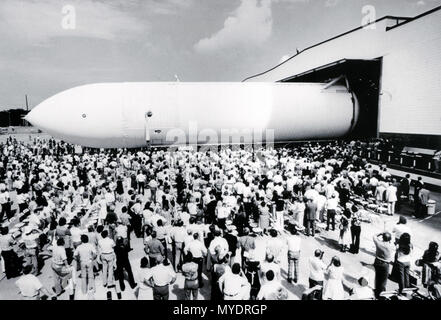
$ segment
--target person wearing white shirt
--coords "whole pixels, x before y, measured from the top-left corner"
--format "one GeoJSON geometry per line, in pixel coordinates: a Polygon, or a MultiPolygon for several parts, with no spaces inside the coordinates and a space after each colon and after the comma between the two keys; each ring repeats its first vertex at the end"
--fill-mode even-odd
{"type": "Polygon", "coordinates": [[[221,203],[221,201],[219,201],[216,210],[218,226],[221,228],[224,228],[225,226],[226,221],[230,214],[231,213],[231,209],[228,207],[227,207],[226,203],[221,203]]]}
{"type": "Polygon", "coordinates": [[[114,268],[116,257],[114,251],[115,243],[112,239],[108,238],[108,231],[104,230],[101,234],[102,238],[98,241],[98,245],[100,253],[103,266],[103,287],[109,286],[110,287],[114,285],[114,268]]]}
{"type": "Polygon", "coordinates": [[[386,189],[386,200],[388,204],[388,214],[390,215],[394,215],[395,213],[395,206],[397,199],[397,187],[390,183],[388,183],[388,185],[386,189]]]}
{"type": "Polygon", "coordinates": [[[185,246],[184,252],[186,255],[189,251],[192,254],[193,258],[193,262],[197,263],[198,265],[198,279],[199,287],[201,288],[203,287],[202,276],[202,272],[204,257],[207,256],[207,249],[202,241],[199,240],[199,234],[197,233],[193,233],[193,240],[189,244],[185,246]]]}
{"type": "Polygon", "coordinates": [[[93,268],[93,264],[96,258],[97,253],[94,246],[89,243],[89,239],[87,235],[81,235],[81,244],[75,249],[74,256],[80,264],[81,272],[81,278],[82,290],[85,295],[89,290],[94,291],[95,287],[95,282],[93,268]]]}
{"type": "Polygon", "coordinates": [[[310,271],[309,278],[309,288],[312,288],[317,285],[323,286],[324,280],[325,271],[327,267],[325,263],[322,260],[323,252],[319,249],[317,249],[314,254],[314,257],[310,257],[309,262],[310,271]]]}
{"type": "Polygon", "coordinates": [[[146,176],[140,171],[139,171],[136,177],[136,180],[138,184],[138,194],[141,193],[141,189],[142,191],[143,196],[145,192],[145,188],[146,176]]]}
{"type": "Polygon", "coordinates": [[[272,270],[274,274],[276,279],[279,281],[281,280],[281,267],[274,260],[274,256],[270,253],[266,253],[266,256],[265,261],[262,262],[259,274],[261,283],[265,283],[269,280],[267,279],[266,278],[266,273],[270,270],[272,270]]]}
{"type": "Polygon", "coordinates": [[[363,277],[362,277],[358,279],[358,286],[352,289],[351,292],[352,290],[350,297],[351,300],[373,300],[375,299],[375,295],[373,290],[369,285],[368,281],[363,277]]]}
{"type": "Polygon", "coordinates": [[[338,206],[338,200],[335,193],[333,193],[331,197],[326,201],[325,207],[327,211],[327,226],[326,230],[329,231],[329,227],[331,223],[332,225],[332,230],[335,231],[335,217],[338,206]]]}
{"type": "Polygon", "coordinates": [[[184,248],[184,242],[187,236],[187,230],[184,226],[182,221],[178,220],[173,227],[170,232],[170,238],[172,242],[173,265],[176,272],[181,268],[183,257],[182,253],[184,248]]]}
{"type": "Polygon", "coordinates": [[[163,261],[164,258],[162,256],[158,258],[158,264],[149,270],[145,278],[144,279],[144,283],[151,283],[153,286],[153,300],[169,300],[169,286],[176,281],[177,276],[172,267],[167,261],[163,261]]]}
{"type": "Polygon", "coordinates": [[[292,283],[293,280],[296,284],[298,280],[299,270],[299,261],[300,257],[301,239],[299,235],[295,226],[291,224],[290,229],[291,234],[286,238],[286,242],[288,247],[288,283],[292,283]]]}
{"type": "Polygon", "coordinates": [[[15,283],[19,289],[22,296],[25,300],[38,300],[44,295],[49,297],[52,295],[46,289],[41,282],[35,275],[31,274],[32,266],[28,265],[23,268],[23,275],[15,283]]]}
{"type": "Polygon", "coordinates": [[[281,287],[280,282],[275,279],[275,275],[273,271],[271,270],[270,270],[266,272],[265,277],[268,280],[261,287],[258,294],[256,299],[259,300],[273,300],[276,298],[279,288],[281,287]]]}
{"type": "Polygon", "coordinates": [[[324,219],[324,215],[325,207],[327,200],[327,199],[324,195],[320,194],[319,194],[316,199],[317,207],[316,216],[316,220],[322,221],[323,223],[324,219]]]}
{"type": "Polygon", "coordinates": [[[115,202],[115,197],[114,193],[110,191],[110,190],[109,188],[105,194],[105,199],[107,204],[110,204],[115,202]]]}
{"type": "Polygon", "coordinates": [[[70,229],[71,237],[74,248],[74,249],[78,247],[81,243],[81,235],[85,232],[79,228],[80,224],[80,221],[75,218],[74,218],[72,222],[73,226],[70,229]]]}
{"type": "Polygon", "coordinates": [[[218,229],[216,229],[214,233],[214,238],[211,242],[209,246],[209,249],[211,256],[215,256],[218,253],[221,255],[228,253],[229,248],[227,240],[221,236],[222,232],[218,229]],[[220,251],[216,252],[216,249],[219,245],[220,251]]]}
{"type": "Polygon", "coordinates": [[[120,237],[123,238],[124,243],[127,247],[128,243],[128,227],[122,223],[118,221],[117,226],[115,230],[116,232],[116,238],[120,237]]]}
{"type": "Polygon", "coordinates": [[[226,272],[219,278],[218,282],[220,290],[223,294],[225,300],[244,300],[248,299],[250,293],[251,287],[247,279],[243,273],[239,264],[235,263],[232,267],[231,272],[226,272]]]}

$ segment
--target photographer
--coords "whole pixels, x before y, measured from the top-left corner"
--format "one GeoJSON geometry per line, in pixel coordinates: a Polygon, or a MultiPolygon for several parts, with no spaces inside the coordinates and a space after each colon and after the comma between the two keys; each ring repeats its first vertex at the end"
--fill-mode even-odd
{"type": "Polygon", "coordinates": [[[394,247],[391,241],[392,238],[390,232],[384,232],[386,233],[381,233],[374,236],[373,240],[376,247],[376,256],[374,264],[375,272],[375,295],[378,300],[381,293],[386,290],[386,285],[389,273],[389,265],[392,260],[393,255],[394,251],[394,247]]]}

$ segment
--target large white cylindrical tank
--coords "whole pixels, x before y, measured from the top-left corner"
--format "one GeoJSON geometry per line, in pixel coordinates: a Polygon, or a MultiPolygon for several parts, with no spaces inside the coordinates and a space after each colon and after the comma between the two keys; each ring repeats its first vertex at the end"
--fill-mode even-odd
{"type": "Polygon", "coordinates": [[[221,143],[248,143],[264,141],[275,142],[342,137],[350,132],[357,122],[359,109],[356,99],[344,86],[335,85],[325,89],[325,84],[309,83],[163,83],[111,83],[87,85],[71,89],[56,95],[40,104],[26,118],[36,126],[49,133],[68,142],[93,147],[143,147],[149,143],[153,145],[221,143]],[[151,117],[144,117],[148,112],[151,117]]]}

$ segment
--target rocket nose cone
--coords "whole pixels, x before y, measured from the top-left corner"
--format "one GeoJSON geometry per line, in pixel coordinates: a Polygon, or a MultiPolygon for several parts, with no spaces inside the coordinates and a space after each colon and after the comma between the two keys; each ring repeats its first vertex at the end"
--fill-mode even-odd
{"type": "Polygon", "coordinates": [[[45,129],[50,128],[51,118],[51,113],[49,109],[45,107],[44,103],[41,104],[35,107],[26,115],[25,119],[35,127],[36,127],[40,129],[45,129]]]}

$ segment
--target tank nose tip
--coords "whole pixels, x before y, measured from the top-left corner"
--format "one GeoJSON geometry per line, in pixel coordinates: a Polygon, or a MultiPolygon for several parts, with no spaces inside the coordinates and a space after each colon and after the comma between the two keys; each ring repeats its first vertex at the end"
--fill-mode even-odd
{"type": "Polygon", "coordinates": [[[32,109],[24,118],[25,120],[33,125],[35,114],[34,109],[32,109]]]}

